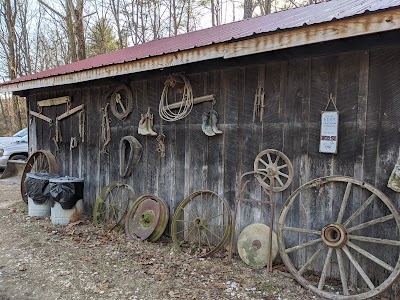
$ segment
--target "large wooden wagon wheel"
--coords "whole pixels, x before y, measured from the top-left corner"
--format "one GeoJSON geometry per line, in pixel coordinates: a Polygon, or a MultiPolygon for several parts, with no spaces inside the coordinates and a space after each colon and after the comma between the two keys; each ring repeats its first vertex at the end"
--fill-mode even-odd
{"type": "Polygon", "coordinates": [[[224,199],[214,192],[206,190],[202,190],[193,193],[183,200],[176,210],[172,221],[171,230],[172,237],[175,247],[183,252],[196,255],[200,257],[210,256],[216,252],[225,244],[230,232],[231,216],[229,205],[224,199]]]}
{"type": "Polygon", "coordinates": [[[273,149],[266,149],[259,153],[256,158],[254,162],[254,171],[262,172],[267,174],[264,176],[257,176],[259,183],[265,188],[270,190],[270,186],[267,182],[269,178],[273,178],[274,182],[272,190],[274,192],[279,192],[284,190],[291,184],[293,177],[293,167],[291,162],[287,156],[283,153],[277,150],[273,149]]]}
{"type": "Polygon", "coordinates": [[[25,184],[26,174],[30,172],[34,172],[38,173],[39,172],[54,173],[54,174],[58,172],[58,166],[56,160],[54,156],[51,152],[44,150],[38,150],[31,155],[27,161],[21,178],[21,182],[20,186],[21,194],[22,198],[25,203],[28,203],[28,198],[27,193],[25,188],[25,184]]]}
{"type": "Polygon", "coordinates": [[[128,210],[129,206],[135,199],[135,191],[130,185],[119,182],[113,182],[102,190],[95,203],[93,211],[93,222],[96,226],[101,224],[105,225],[111,229],[120,224],[124,219],[128,210]]]}
{"type": "Polygon", "coordinates": [[[398,235],[400,228],[400,217],[396,208],[388,198],[380,191],[371,185],[352,178],[339,176],[317,178],[298,188],[287,200],[284,205],[278,223],[278,231],[279,249],[282,260],[299,283],[323,297],[330,299],[368,299],[377,295],[386,289],[398,278],[400,270],[400,242],[398,235]]]}

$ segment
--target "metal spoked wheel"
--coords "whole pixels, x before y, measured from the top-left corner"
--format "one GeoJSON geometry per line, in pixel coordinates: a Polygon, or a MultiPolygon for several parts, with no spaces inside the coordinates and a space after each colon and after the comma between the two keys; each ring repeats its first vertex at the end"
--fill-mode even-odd
{"type": "Polygon", "coordinates": [[[58,172],[58,166],[56,160],[54,156],[51,152],[44,150],[38,150],[31,155],[27,161],[21,178],[21,182],[20,187],[22,199],[25,203],[28,203],[28,198],[27,193],[25,188],[25,184],[26,174],[32,172],[39,172],[54,173],[54,174],[58,172]]]}
{"type": "Polygon", "coordinates": [[[229,205],[226,201],[217,194],[211,191],[204,190],[193,193],[183,200],[176,210],[172,221],[171,230],[172,237],[175,247],[183,252],[196,255],[200,257],[206,257],[216,253],[225,243],[230,233],[231,215],[229,205]]]}
{"type": "Polygon", "coordinates": [[[400,243],[398,235],[400,231],[400,217],[396,208],[388,198],[380,191],[371,185],[352,178],[339,176],[317,178],[298,188],[287,200],[284,205],[278,223],[278,234],[280,257],[299,283],[321,296],[330,299],[368,299],[377,295],[386,289],[398,278],[400,270],[400,243]],[[296,214],[298,221],[296,225],[296,214]]]}
{"type": "Polygon", "coordinates": [[[271,189],[267,181],[269,177],[274,179],[274,184],[272,190],[274,192],[279,192],[284,190],[291,184],[293,177],[293,167],[291,162],[287,156],[281,152],[277,150],[273,149],[266,149],[259,153],[256,158],[254,162],[254,171],[264,172],[268,176],[257,176],[257,179],[262,186],[267,189],[271,189]]]}
{"type": "Polygon", "coordinates": [[[96,225],[104,224],[111,229],[112,229],[121,223],[124,219],[130,204],[135,200],[135,192],[133,188],[129,185],[119,182],[113,182],[102,190],[95,203],[93,211],[93,223],[96,225]]]}

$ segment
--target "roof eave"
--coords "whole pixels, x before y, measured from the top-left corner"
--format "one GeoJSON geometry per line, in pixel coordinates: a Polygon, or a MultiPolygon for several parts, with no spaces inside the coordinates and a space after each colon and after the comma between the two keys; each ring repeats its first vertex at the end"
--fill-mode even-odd
{"type": "Polygon", "coordinates": [[[146,71],[160,69],[219,58],[226,59],[282,49],[358,36],[400,29],[400,8],[392,9],[334,21],[291,29],[260,36],[252,36],[247,39],[226,42],[182,51],[118,64],[109,65],[77,72],[33,80],[1,85],[0,92],[16,92],[46,87],[70,84],[146,71]]]}

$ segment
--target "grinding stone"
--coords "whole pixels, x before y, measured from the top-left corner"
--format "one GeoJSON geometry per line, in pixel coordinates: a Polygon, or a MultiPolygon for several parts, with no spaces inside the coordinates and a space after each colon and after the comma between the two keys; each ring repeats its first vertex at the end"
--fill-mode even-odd
{"type": "MultiPolygon", "coordinates": [[[[245,227],[238,237],[238,241],[237,246],[239,255],[244,262],[248,265],[254,268],[262,268],[268,264],[269,238],[270,227],[264,224],[256,223],[245,227]]],[[[275,258],[278,252],[278,242],[276,233],[272,230],[272,260],[275,258]]]]}

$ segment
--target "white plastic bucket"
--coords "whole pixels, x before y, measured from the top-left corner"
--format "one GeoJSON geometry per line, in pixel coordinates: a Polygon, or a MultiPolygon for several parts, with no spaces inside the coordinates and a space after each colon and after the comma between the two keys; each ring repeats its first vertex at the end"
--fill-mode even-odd
{"type": "Polygon", "coordinates": [[[33,200],[32,198],[28,197],[28,216],[35,217],[45,217],[50,216],[51,210],[51,201],[49,200],[42,204],[36,204],[33,200]]]}
{"type": "Polygon", "coordinates": [[[81,199],[82,200],[78,200],[74,207],[71,209],[63,209],[60,203],[58,202],[54,202],[54,206],[52,207],[51,208],[51,220],[52,224],[59,225],[67,225],[71,222],[79,221],[83,210],[83,200],[81,199]]]}

